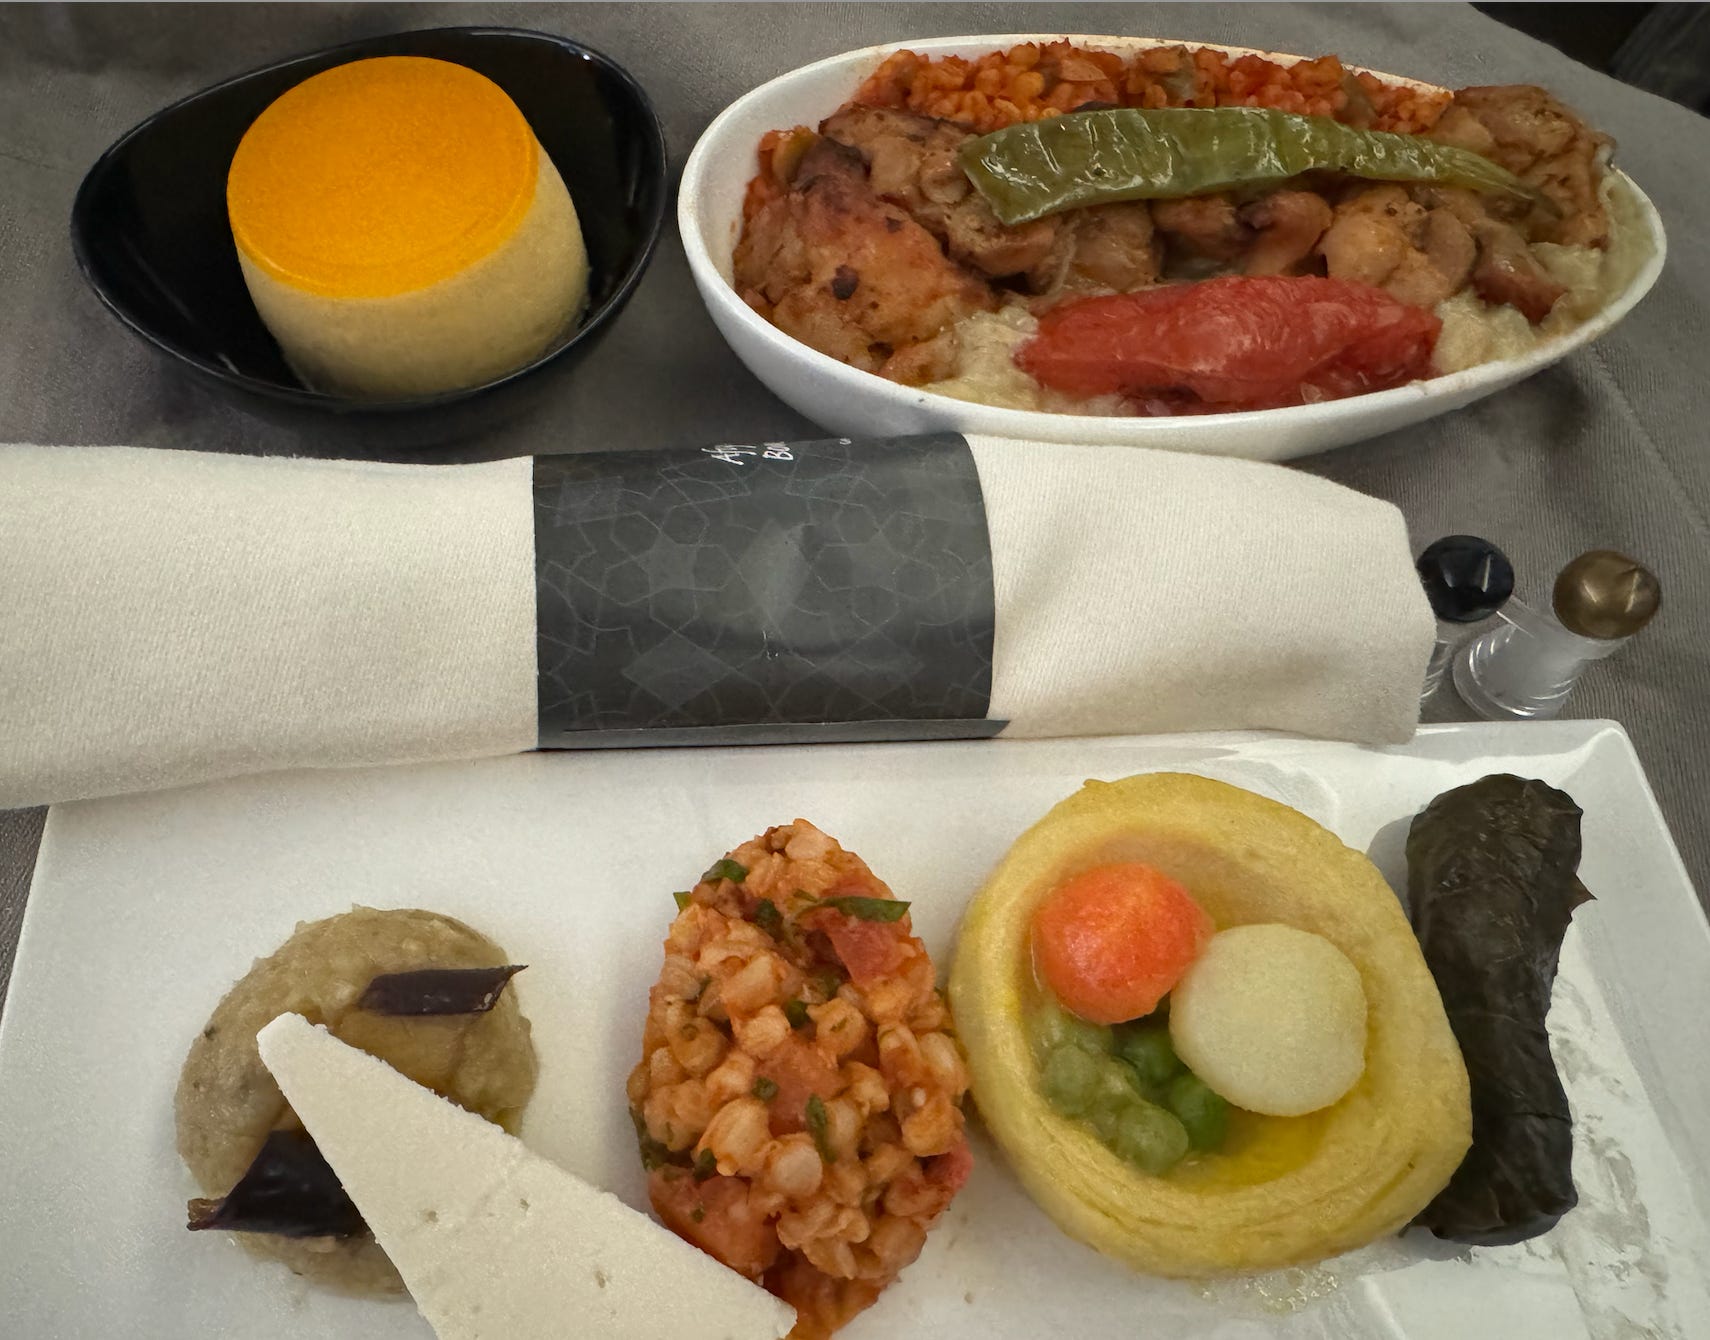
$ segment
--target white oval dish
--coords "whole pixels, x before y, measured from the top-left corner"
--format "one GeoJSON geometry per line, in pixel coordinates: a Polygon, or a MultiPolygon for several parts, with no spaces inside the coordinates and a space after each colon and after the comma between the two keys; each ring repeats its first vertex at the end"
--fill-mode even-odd
{"type": "MultiPolygon", "coordinates": [[[[945,430],[1051,442],[1144,446],[1265,460],[1287,460],[1352,443],[1424,421],[1506,388],[1601,336],[1632,309],[1656,281],[1665,260],[1665,235],[1654,205],[1630,179],[1620,174],[1652,239],[1652,252],[1625,288],[1597,315],[1526,354],[1385,391],[1321,403],[1267,410],[1163,418],[1074,415],[991,407],[923,391],[850,367],[784,334],[739,299],[731,281],[733,251],[740,232],[745,187],[756,171],[759,140],[769,130],[817,124],[846,101],[887,56],[904,47],[925,55],[974,57],[1021,43],[1063,40],[1122,53],[1164,45],[1206,46],[1238,57],[1251,49],[1157,39],[1035,34],[957,37],[901,42],[849,52],[799,68],[756,88],[726,108],[701,135],[685,166],[679,194],[678,224],[694,280],[713,321],[738,357],[779,399],[831,432],[850,435],[897,435],[945,430]]],[[[1278,53],[1258,52],[1285,65],[1300,58],[1278,53]]],[[[1385,80],[1425,87],[1419,81],[1383,74],[1385,80]]]]}

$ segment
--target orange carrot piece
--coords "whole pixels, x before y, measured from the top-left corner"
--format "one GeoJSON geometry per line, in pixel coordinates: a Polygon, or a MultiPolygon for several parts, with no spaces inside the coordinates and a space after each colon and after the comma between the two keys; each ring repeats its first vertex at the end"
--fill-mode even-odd
{"type": "Polygon", "coordinates": [[[1072,878],[1048,895],[1035,912],[1032,929],[1035,964],[1044,982],[1067,1010],[1097,1024],[1112,1024],[1140,1017],[1153,1011],[1203,949],[1215,929],[1211,919],[1182,885],[1143,863],[1098,866],[1072,878]]]}

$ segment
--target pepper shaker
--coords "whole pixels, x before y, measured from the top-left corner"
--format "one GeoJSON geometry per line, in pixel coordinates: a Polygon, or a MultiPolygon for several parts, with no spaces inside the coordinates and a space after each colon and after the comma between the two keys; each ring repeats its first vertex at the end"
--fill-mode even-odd
{"type": "Polygon", "coordinates": [[[1513,593],[1514,571],[1506,555],[1493,543],[1478,536],[1450,535],[1434,541],[1419,555],[1415,566],[1437,621],[1437,634],[1420,694],[1422,704],[1437,690],[1456,650],[1469,635],[1470,627],[1487,619],[1502,609],[1513,593]]]}
{"type": "Polygon", "coordinates": [[[1559,714],[1586,665],[1612,654],[1652,619],[1660,605],[1660,584],[1652,572],[1631,558],[1611,550],[1593,550],[1578,557],[1560,571],[1552,593],[1553,616],[1512,599],[1501,612],[1502,625],[1470,641],[1452,660],[1455,688],[1469,707],[1485,718],[1547,719],[1559,714]]]}

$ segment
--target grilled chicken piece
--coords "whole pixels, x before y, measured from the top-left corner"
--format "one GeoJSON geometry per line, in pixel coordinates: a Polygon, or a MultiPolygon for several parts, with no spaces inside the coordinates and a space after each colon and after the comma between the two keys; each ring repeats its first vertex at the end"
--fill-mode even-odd
{"type": "Polygon", "coordinates": [[[1597,193],[1602,167],[1614,147],[1612,139],[1589,128],[1572,110],[1541,87],[1524,85],[1470,87],[1455,92],[1453,102],[1432,136],[1484,154],[1540,190],[1560,212],[1558,219],[1536,215],[1527,221],[1529,240],[1605,247],[1609,237],[1609,220],[1597,193]]]}
{"type": "Polygon", "coordinates": [[[1053,292],[1063,287],[1127,291],[1156,281],[1160,261],[1149,209],[1144,203],[1110,205],[1074,210],[1015,227],[1002,224],[962,171],[956,154],[972,132],[956,123],[889,109],[854,105],[821,123],[821,134],[858,151],[867,165],[872,189],[881,198],[896,203],[943,242],[950,256],[995,279],[1021,278],[1032,292],[1053,292]]]}
{"type": "Polygon", "coordinates": [[[1494,136],[1468,106],[1451,103],[1444,111],[1433,128],[1426,132],[1426,137],[1450,146],[1465,149],[1494,160],[1496,147],[1494,136]]]}
{"type": "Polygon", "coordinates": [[[869,169],[869,178],[875,193],[909,209],[936,213],[953,207],[975,192],[957,160],[957,150],[972,132],[952,122],[891,109],[858,105],[845,108],[821,123],[820,134],[857,151],[869,169]]]}
{"type": "Polygon", "coordinates": [[[1276,190],[1238,207],[1229,193],[1153,202],[1152,211],[1156,226],[1169,240],[1176,255],[1236,265],[1247,275],[1269,275],[1295,272],[1333,222],[1331,206],[1316,192],[1286,188],[1276,190]]]}
{"type": "Polygon", "coordinates": [[[1051,255],[1061,225],[1055,217],[1013,227],[1002,224],[959,167],[956,151],[972,132],[954,123],[891,109],[853,105],[821,123],[821,134],[856,151],[867,165],[873,193],[900,206],[944,243],[950,256],[996,279],[1023,275],[1038,268],[1051,255]]]}
{"type": "Polygon", "coordinates": [[[1032,292],[1054,297],[1063,292],[1129,292],[1156,282],[1161,272],[1162,245],[1154,227],[1149,206],[1143,201],[1084,207],[1063,213],[1053,251],[1029,273],[1027,283],[1032,292]]]}
{"type": "Polygon", "coordinates": [[[1156,282],[1161,270],[1161,243],[1157,237],[1151,211],[1145,202],[1122,202],[1073,210],[1068,274],[1072,282],[1126,293],[1156,282]]]}
{"type": "Polygon", "coordinates": [[[1541,322],[1567,290],[1565,286],[1551,278],[1536,260],[1522,236],[1508,224],[1496,224],[1480,236],[1478,260],[1471,277],[1475,290],[1487,302],[1498,305],[1507,304],[1517,308],[1533,325],[1541,322]]]}
{"type": "Polygon", "coordinates": [[[1465,285],[1478,256],[1474,238],[1463,222],[1448,210],[1427,210],[1396,184],[1364,185],[1347,195],[1335,206],[1334,221],[1317,245],[1330,277],[1371,284],[1410,304],[1431,309],[1465,285]]]}
{"type": "Polygon", "coordinates": [[[1413,196],[1431,210],[1431,218],[1451,216],[1460,223],[1477,245],[1477,259],[1470,276],[1476,292],[1488,303],[1513,305],[1534,325],[1543,320],[1566,289],[1549,275],[1530,249],[1519,228],[1492,213],[1490,200],[1463,189],[1428,186],[1415,188],[1413,196]]]}
{"type": "Polygon", "coordinates": [[[1152,208],[1152,217],[1157,227],[1171,244],[1191,256],[1230,263],[1240,256],[1250,241],[1250,233],[1241,223],[1232,197],[1225,193],[1179,199],[1154,201],[1152,208]]]}
{"type": "Polygon", "coordinates": [[[1002,225],[981,196],[971,195],[945,216],[943,238],[948,255],[995,279],[1027,274],[1038,268],[1051,253],[1060,227],[1055,217],[1015,226],[1002,225]]]}
{"type": "Polygon", "coordinates": [[[1249,275],[1275,275],[1292,273],[1312,252],[1333,221],[1332,209],[1322,196],[1310,191],[1278,189],[1238,210],[1239,221],[1257,234],[1242,259],[1242,271],[1249,275]]]}
{"type": "Polygon", "coordinates": [[[1485,302],[1513,305],[1534,324],[1542,320],[1566,290],[1542,269],[1516,226],[1491,215],[1483,198],[1462,189],[1418,186],[1410,193],[1400,185],[1380,184],[1356,188],[1337,204],[1334,223],[1318,245],[1330,276],[1379,286],[1403,302],[1430,308],[1471,283],[1485,302]]]}
{"type": "Polygon", "coordinates": [[[872,192],[861,157],[853,150],[823,138],[804,154],[788,194],[765,203],[749,222],[734,254],[734,276],[739,295],[786,333],[835,358],[867,371],[882,372],[888,359],[911,346],[931,339],[971,312],[994,309],[997,300],[987,284],[945,256],[934,237],[899,207],[882,201],[872,192]]]}
{"type": "Polygon", "coordinates": [[[1463,222],[1447,211],[1434,210],[1427,213],[1420,248],[1425,264],[1425,272],[1420,281],[1427,290],[1417,298],[1408,297],[1392,288],[1392,293],[1406,301],[1417,301],[1418,305],[1431,306],[1461,289],[1478,257],[1478,245],[1474,236],[1463,222]],[[1440,285],[1447,285],[1447,292],[1440,293],[1440,285]]]}

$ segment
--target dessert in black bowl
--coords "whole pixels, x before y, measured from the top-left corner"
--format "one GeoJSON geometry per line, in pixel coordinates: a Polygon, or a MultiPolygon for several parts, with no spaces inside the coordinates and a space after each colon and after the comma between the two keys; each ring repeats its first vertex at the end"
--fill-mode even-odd
{"type": "MultiPolygon", "coordinates": [[[[291,59],[223,82],[169,106],[131,130],[101,156],[80,187],[72,213],[72,241],[80,267],[101,301],[136,334],[198,377],[269,417],[303,425],[337,414],[376,439],[416,445],[464,436],[497,417],[510,417],[592,347],[637,287],[659,237],[668,194],[664,133],[645,91],[613,61],[566,38],[508,28],[447,28],[370,39],[291,59]],[[350,236],[327,241],[317,230],[336,218],[326,203],[368,168],[363,152],[398,160],[384,163],[422,204],[431,238],[404,237],[413,253],[377,269],[386,244],[374,238],[394,221],[384,212],[336,216],[350,236]],[[342,377],[337,363],[370,352],[388,329],[404,339],[461,322],[454,334],[472,354],[465,371],[359,368],[342,377]],[[506,293],[534,292],[533,275],[556,261],[565,306],[553,324],[518,343],[508,363],[473,356],[498,338],[506,293]],[[436,127],[421,128],[415,115],[394,116],[399,136],[417,138],[400,150],[390,130],[353,149],[336,128],[377,118],[376,105],[437,92],[435,73],[454,77],[436,127]],[[565,190],[573,206],[542,226],[530,204],[565,190]],[[529,260],[481,254],[514,232],[530,244],[529,260]],[[473,285],[453,267],[460,247],[485,288],[482,303],[464,303],[473,285]],[[451,288],[459,309],[424,308],[424,291],[451,288]],[[449,284],[423,285],[422,257],[444,265],[449,284]],[[493,198],[494,189],[512,190],[520,205],[493,198]],[[470,180],[457,180],[458,163],[471,165],[470,180]]],[[[430,363],[433,351],[407,350],[402,363],[430,363]]]]}

